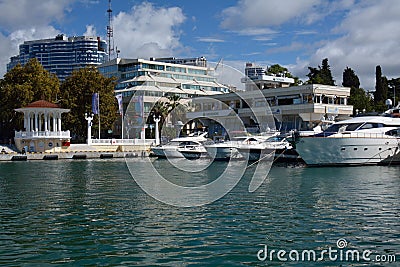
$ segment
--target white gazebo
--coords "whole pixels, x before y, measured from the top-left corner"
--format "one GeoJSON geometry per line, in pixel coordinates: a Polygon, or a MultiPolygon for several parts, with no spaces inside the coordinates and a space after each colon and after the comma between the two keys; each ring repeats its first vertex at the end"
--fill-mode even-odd
{"type": "Polygon", "coordinates": [[[69,148],[70,140],[70,131],[62,131],[61,114],[68,112],[71,110],[61,108],[56,104],[44,100],[40,100],[30,104],[25,107],[14,110],[24,113],[24,125],[25,131],[15,131],[15,143],[18,149],[32,152],[58,151],[69,148]]]}

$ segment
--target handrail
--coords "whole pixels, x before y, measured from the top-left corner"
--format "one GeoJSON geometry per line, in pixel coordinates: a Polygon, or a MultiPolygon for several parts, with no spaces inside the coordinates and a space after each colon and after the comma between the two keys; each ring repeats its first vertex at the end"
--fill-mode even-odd
{"type": "Polygon", "coordinates": [[[70,138],[70,132],[69,130],[67,131],[29,131],[31,132],[23,131],[15,131],[15,138],[33,138],[37,137],[60,138],[70,138]]]}
{"type": "Polygon", "coordinates": [[[91,143],[94,145],[148,145],[155,144],[155,139],[91,139],[91,143]]]}
{"type": "Polygon", "coordinates": [[[323,132],[315,135],[310,136],[306,136],[303,138],[312,137],[318,137],[325,138],[329,137],[334,138],[400,138],[399,136],[394,136],[388,135],[384,133],[369,133],[349,132],[344,132],[340,133],[334,132],[323,132]],[[336,136],[331,136],[334,135],[336,136]]]}

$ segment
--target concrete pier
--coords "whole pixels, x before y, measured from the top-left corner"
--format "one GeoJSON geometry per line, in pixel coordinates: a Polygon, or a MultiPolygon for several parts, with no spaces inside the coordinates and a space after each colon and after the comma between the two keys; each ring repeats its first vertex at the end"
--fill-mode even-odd
{"type": "Polygon", "coordinates": [[[69,151],[63,152],[50,152],[28,153],[22,154],[12,150],[8,149],[4,152],[0,154],[0,161],[16,161],[39,160],[65,160],[102,159],[122,158],[145,157],[149,156],[150,152],[150,146],[146,145],[124,146],[119,145],[99,146],[89,146],[85,144],[72,144],[69,151]]]}

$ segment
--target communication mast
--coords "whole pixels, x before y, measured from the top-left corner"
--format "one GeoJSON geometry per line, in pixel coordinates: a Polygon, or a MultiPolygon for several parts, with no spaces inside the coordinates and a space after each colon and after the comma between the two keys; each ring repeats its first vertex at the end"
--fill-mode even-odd
{"type": "Polygon", "coordinates": [[[108,15],[108,24],[107,29],[108,47],[108,59],[111,60],[111,56],[113,52],[114,54],[114,44],[113,35],[112,18],[112,13],[111,4],[111,0],[109,0],[109,7],[107,11],[108,15]]]}

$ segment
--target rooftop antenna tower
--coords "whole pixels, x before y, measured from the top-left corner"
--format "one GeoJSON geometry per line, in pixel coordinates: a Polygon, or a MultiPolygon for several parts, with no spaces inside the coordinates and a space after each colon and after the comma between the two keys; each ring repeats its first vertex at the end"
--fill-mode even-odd
{"type": "Polygon", "coordinates": [[[109,7],[107,11],[108,15],[108,24],[107,29],[108,47],[108,56],[109,60],[111,60],[111,56],[114,51],[114,44],[113,35],[112,18],[112,13],[111,4],[111,0],[109,0],[109,7]]]}

